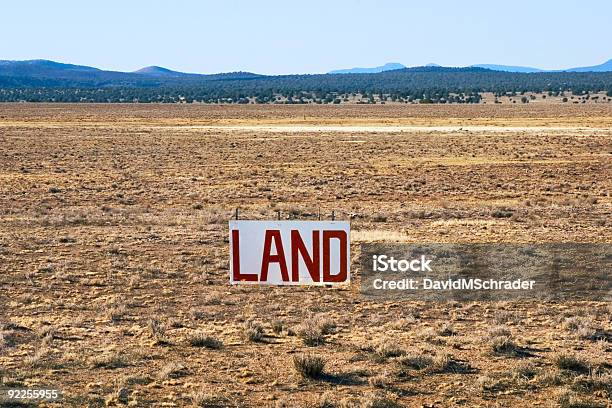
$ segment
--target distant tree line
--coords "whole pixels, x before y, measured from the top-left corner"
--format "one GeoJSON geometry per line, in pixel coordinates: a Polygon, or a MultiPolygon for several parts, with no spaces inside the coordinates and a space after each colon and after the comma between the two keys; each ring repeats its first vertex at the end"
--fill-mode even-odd
{"type": "Polygon", "coordinates": [[[361,103],[403,102],[426,103],[479,103],[483,92],[493,92],[496,96],[513,95],[528,93],[543,93],[556,96],[566,92],[576,95],[605,91],[608,96],[612,96],[612,72],[585,72],[521,73],[500,72],[481,68],[457,68],[424,67],[371,74],[340,74],[261,76],[244,73],[216,75],[202,78],[172,79],[158,79],[137,82],[128,77],[87,79],[11,77],[0,76],[0,101],[7,102],[25,101],[34,102],[119,102],[164,103],[192,102],[209,103],[310,103],[333,104],[346,102],[349,97],[360,96],[361,103]]]}

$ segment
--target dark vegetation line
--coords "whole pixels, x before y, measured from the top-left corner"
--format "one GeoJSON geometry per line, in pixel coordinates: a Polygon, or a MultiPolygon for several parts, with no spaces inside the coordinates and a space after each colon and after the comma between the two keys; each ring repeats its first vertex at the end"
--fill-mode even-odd
{"type": "Polygon", "coordinates": [[[150,77],[141,75],[106,72],[59,76],[29,75],[0,75],[0,102],[132,102],[149,103],[153,102],[172,103],[180,102],[223,103],[343,103],[359,94],[363,103],[374,103],[387,101],[422,103],[479,103],[483,92],[492,92],[497,96],[530,93],[541,93],[558,96],[570,92],[574,95],[585,95],[605,91],[608,97],[612,97],[612,72],[567,72],[517,73],[496,71],[480,68],[461,68],[421,67],[370,74],[335,74],[264,76],[246,73],[235,73],[174,78],[150,77]]]}

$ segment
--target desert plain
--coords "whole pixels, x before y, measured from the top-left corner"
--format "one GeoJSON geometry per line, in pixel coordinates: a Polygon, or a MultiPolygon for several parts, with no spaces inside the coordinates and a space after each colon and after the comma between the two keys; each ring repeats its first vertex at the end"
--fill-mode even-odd
{"type": "Polygon", "coordinates": [[[441,105],[343,105],[339,106],[59,104],[0,104],[0,378],[2,387],[54,387],[62,390],[62,401],[40,406],[231,407],[374,407],[520,406],[604,407],[612,405],[612,308],[606,299],[566,301],[447,302],[381,301],[365,298],[359,291],[359,245],[364,242],[457,243],[612,243],[612,108],[611,104],[441,105]],[[352,283],[341,287],[230,286],[228,272],[228,223],[237,208],[244,219],[329,219],[331,215],[351,222],[352,283]]]}

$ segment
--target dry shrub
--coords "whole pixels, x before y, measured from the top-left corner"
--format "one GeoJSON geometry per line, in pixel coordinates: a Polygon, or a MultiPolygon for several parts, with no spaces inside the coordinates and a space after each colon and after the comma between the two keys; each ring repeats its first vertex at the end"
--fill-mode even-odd
{"type": "Polygon", "coordinates": [[[190,314],[193,320],[202,320],[206,318],[206,314],[202,311],[198,310],[193,309],[195,310],[191,310],[190,314]]]}
{"type": "Polygon", "coordinates": [[[553,362],[559,369],[573,372],[578,373],[589,373],[590,365],[584,360],[575,355],[566,353],[558,353],[553,356],[553,362]]]}
{"type": "Polygon", "coordinates": [[[509,387],[505,380],[498,375],[492,373],[488,373],[478,377],[475,382],[475,386],[481,393],[498,392],[506,390],[509,387]]]}
{"type": "Polygon", "coordinates": [[[149,333],[154,340],[156,344],[164,345],[169,344],[169,340],[166,334],[166,328],[164,324],[157,319],[153,318],[148,321],[148,327],[149,333]]]}
{"type": "Polygon", "coordinates": [[[373,377],[369,378],[368,382],[371,387],[383,389],[389,387],[389,377],[386,375],[384,375],[380,374],[382,375],[377,375],[373,377]]]}
{"type": "Polygon", "coordinates": [[[160,379],[169,379],[178,378],[186,375],[186,368],[182,363],[171,362],[163,366],[158,375],[160,379]]]}
{"type": "Polygon", "coordinates": [[[514,214],[514,210],[506,207],[501,207],[491,212],[492,217],[497,218],[510,218],[514,214]]]}
{"type": "Polygon", "coordinates": [[[407,330],[411,328],[417,321],[417,320],[414,316],[410,315],[407,316],[393,321],[392,321],[387,324],[389,328],[396,330],[407,330]]]}
{"type": "Polygon", "coordinates": [[[272,327],[272,331],[277,335],[281,334],[283,330],[284,326],[284,325],[283,321],[276,319],[278,320],[274,320],[271,325],[272,327]]]}
{"type": "Polygon", "coordinates": [[[573,316],[566,318],[562,325],[564,329],[565,329],[571,332],[575,332],[581,327],[585,325],[585,320],[583,317],[577,316],[573,316]]]}
{"type": "Polygon", "coordinates": [[[372,222],[387,222],[388,217],[384,214],[380,213],[377,213],[372,216],[372,222]]]}
{"type": "Polygon", "coordinates": [[[105,314],[106,318],[113,322],[118,322],[124,317],[127,312],[127,308],[126,304],[120,301],[116,301],[108,304],[105,307],[105,314]]]}
{"type": "Polygon", "coordinates": [[[100,368],[111,369],[123,367],[127,365],[125,357],[119,352],[114,351],[114,352],[103,353],[95,356],[90,359],[90,364],[92,368],[100,368]]]}
{"type": "Polygon", "coordinates": [[[335,328],[335,324],[330,320],[322,316],[315,316],[315,317],[307,320],[301,324],[296,328],[296,332],[306,345],[311,346],[315,346],[323,344],[325,341],[325,335],[330,333],[335,328]]]}
{"type": "Polygon", "coordinates": [[[511,337],[511,334],[512,335],[510,331],[507,327],[502,325],[497,325],[499,326],[495,326],[488,330],[488,336],[489,338],[498,337],[511,337]]]}
{"type": "Polygon", "coordinates": [[[606,408],[606,404],[597,401],[591,397],[582,397],[574,392],[567,390],[563,390],[557,397],[557,402],[560,408],[606,408]]]}
{"type": "Polygon", "coordinates": [[[129,396],[130,392],[127,388],[123,387],[119,387],[116,391],[115,396],[118,402],[122,404],[127,404],[129,400],[129,396]]]}
{"type": "Polygon", "coordinates": [[[426,370],[430,373],[457,373],[468,372],[472,369],[468,364],[454,359],[451,355],[439,353],[432,357],[426,354],[420,353],[415,353],[402,356],[397,360],[399,365],[403,369],[405,368],[419,370],[426,370]]]}
{"type": "Polygon", "coordinates": [[[254,342],[259,342],[263,340],[264,336],[264,329],[262,325],[252,320],[247,320],[244,325],[244,329],[243,334],[245,338],[249,341],[254,342]]]}
{"type": "Polygon", "coordinates": [[[332,331],[336,328],[336,324],[330,319],[322,315],[316,315],[312,320],[320,329],[323,335],[326,335],[332,333],[332,331]]]}
{"type": "Polygon", "coordinates": [[[223,296],[222,294],[217,292],[213,292],[206,296],[204,303],[206,305],[219,305],[223,303],[223,296]]]}
{"type": "Polygon", "coordinates": [[[317,399],[314,403],[311,408],[335,408],[336,404],[334,398],[334,393],[327,391],[326,391],[317,398],[317,399]]]}
{"type": "Polygon", "coordinates": [[[435,355],[431,364],[428,368],[428,372],[441,374],[442,373],[465,373],[472,372],[473,368],[466,362],[455,359],[452,355],[440,353],[435,355]]]}
{"type": "Polygon", "coordinates": [[[441,326],[437,332],[438,335],[443,337],[450,336],[454,336],[456,335],[456,331],[451,323],[447,322],[441,326]]]}
{"type": "Polygon", "coordinates": [[[486,373],[478,377],[475,382],[476,388],[482,393],[497,393],[507,390],[532,389],[532,381],[538,373],[532,363],[528,362],[526,363],[521,363],[516,367],[510,371],[486,373]]]}
{"type": "Polygon", "coordinates": [[[530,380],[536,377],[538,373],[538,371],[534,364],[530,362],[520,362],[512,371],[513,378],[519,380],[530,380]]]}
{"type": "Polygon", "coordinates": [[[50,336],[55,338],[55,333],[56,331],[54,327],[50,325],[45,325],[38,330],[37,333],[40,338],[44,339],[50,336]]]}
{"type": "Polygon", "coordinates": [[[573,317],[566,318],[562,326],[567,330],[573,333],[581,340],[589,340],[594,341],[599,340],[603,337],[605,337],[604,332],[600,327],[597,327],[596,322],[592,320],[594,319],[577,316],[571,316],[573,317]]]}
{"type": "Polygon", "coordinates": [[[398,357],[403,355],[406,352],[400,347],[392,340],[386,339],[388,340],[384,340],[376,346],[374,350],[379,357],[383,358],[398,357]]]}
{"type": "Polygon", "coordinates": [[[194,392],[191,397],[191,400],[194,407],[203,408],[222,408],[226,407],[228,402],[227,398],[222,397],[217,394],[209,392],[204,386],[202,388],[194,392]]]}
{"type": "Polygon", "coordinates": [[[506,311],[502,310],[502,311],[497,312],[494,317],[495,322],[500,325],[502,325],[508,323],[518,324],[521,320],[521,317],[519,313],[510,311],[506,311]]]}
{"type": "Polygon", "coordinates": [[[339,408],[399,408],[404,407],[393,399],[393,395],[389,395],[383,391],[377,391],[379,392],[369,393],[359,398],[353,397],[349,397],[340,401],[339,408]]]}
{"type": "Polygon", "coordinates": [[[574,378],[574,380],[571,386],[572,390],[579,392],[588,393],[593,393],[597,391],[605,391],[608,395],[612,395],[612,374],[591,373],[587,375],[580,375],[574,378]]]}
{"type": "Polygon", "coordinates": [[[219,349],[223,347],[223,343],[219,340],[202,332],[198,331],[192,335],[189,339],[189,344],[194,347],[202,347],[212,349],[219,349]]]}
{"type": "Polygon", "coordinates": [[[415,353],[402,356],[398,359],[398,363],[403,367],[420,370],[433,366],[433,358],[428,355],[420,353],[415,353]]]}
{"type": "Polygon", "coordinates": [[[498,336],[490,339],[489,342],[492,352],[496,354],[511,356],[517,356],[521,354],[522,349],[512,341],[511,337],[507,336],[498,336]]]}
{"type": "Polygon", "coordinates": [[[549,369],[551,370],[546,370],[542,372],[538,375],[536,379],[538,384],[543,387],[560,386],[565,382],[565,377],[562,372],[556,369],[549,369]]]}
{"type": "Polygon", "coordinates": [[[311,378],[315,379],[321,377],[324,371],[325,361],[322,357],[310,354],[301,354],[293,356],[293,364],[295,369],[302,377],[307,378],[311,378]]]}
{"type": "Polygon", "coordinates": [[[427,327],[425,328],[424,328],[418,332],[417,337],[423,341],[433,344],[438,345],[443,344],[442,340],[438,338],[438,331],[435,329],[431,327],[427,327]]]}
{"type": "Polygon", "coordinates": [[[50,353],[49,348],[41,347],[33,354],[28,355],[24,360],[25,364],[30,367],[36,368],[37,367],[41,367],[45,365],[46,360],[50,353]]]}
{"type": "Polygon", "coordinates": [[[167,321],[168,326],[172,328],[181,328],[185,327],[183,323],[180,318],[176,317],[170,317],[167,321]]]}

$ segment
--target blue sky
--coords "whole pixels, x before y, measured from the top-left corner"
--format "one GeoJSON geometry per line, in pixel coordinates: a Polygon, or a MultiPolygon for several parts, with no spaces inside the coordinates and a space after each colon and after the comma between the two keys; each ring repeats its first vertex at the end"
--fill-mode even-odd
{"type": "Polygon", "coordinates": [[[148,65],[159,65],[180,71],[209,73],[241,70],[267,74],[327,72],[331,69],[381,65],[386,62],[399,62],[409,66],[437,63],[446,66],[462,66],[480,63],[523,65],[552,69],[598,64],[612,58],[612,2],[608,0],[578,1],[554,0],[470,1],[433,0],[427,1],[372,0],[244,1],[235,0],[203,1],[166,1],[108,0],[95,2],[58,0],[37,2],[22,0],[2,3],[0,30],[0,59],[49,59],[129,72],[148,65]]]}

